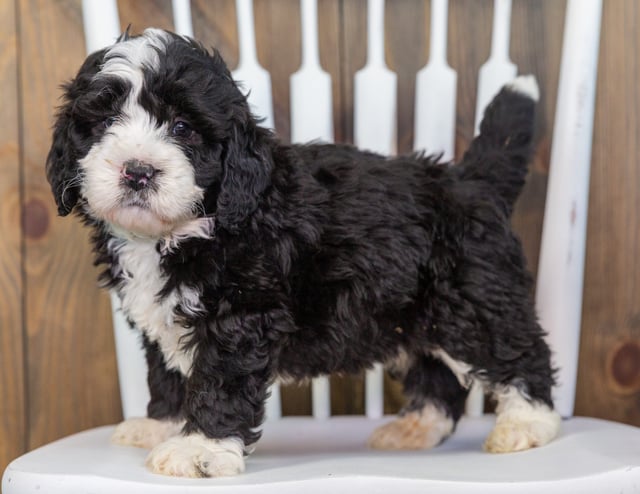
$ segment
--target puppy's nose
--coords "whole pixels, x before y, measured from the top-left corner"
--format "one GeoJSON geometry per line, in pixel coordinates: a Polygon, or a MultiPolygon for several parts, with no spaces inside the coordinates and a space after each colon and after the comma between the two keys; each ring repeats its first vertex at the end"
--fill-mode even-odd
{"type": "Polygon", "coordinates": [[[140,190],[147,187],[156,172],[155,168],[148,164],[138,160],[133,159],[125,162],[122,171],[122,176],[124,181],[127,186],[136,191],[140,190]]]}

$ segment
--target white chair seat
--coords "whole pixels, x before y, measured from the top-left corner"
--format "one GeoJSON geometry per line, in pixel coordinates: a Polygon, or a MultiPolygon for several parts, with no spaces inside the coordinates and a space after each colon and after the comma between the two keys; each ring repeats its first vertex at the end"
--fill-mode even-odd
{"type": "Polygon", "coordinates": [[[229,492],[294,493],[412,492],[465,493],[597,493],[640,492],[640,428],[589,418],[573,418],[564,422],[560,437],[545,447],[512,454],[494,455],[483,452],[480,448],[494,421],[494,417],[489,415],[478,418],[463,417],[455,435],[443,445],[430,451],[384,452],[368,450],[364,443],[374,427],[391,418],[372,420],[361,417],[334,417],[327,421],[303,417],[290,417],[268,424],[256,450],[248,459],[246,473],[238,477],[221,479],[195,479],[173,478],[152,474],[143,466],[147,450],[111,445],[109,439],[114,427],[102,427],[79,433],[30,452],[12,462],[5,472],[2,487],[3,494],[34,492],[47,485],[47,494],[114,494],[229,492]]]}

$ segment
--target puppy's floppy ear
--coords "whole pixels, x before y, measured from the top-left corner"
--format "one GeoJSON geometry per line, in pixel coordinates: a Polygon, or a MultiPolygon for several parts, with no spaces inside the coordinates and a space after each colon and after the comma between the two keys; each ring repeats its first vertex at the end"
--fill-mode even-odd
{"type": "Polygon", "coordinates": [[[75,131],[73,122],[72,113],[75,100],[85,91],[93,77],[98,71],[104,59],[105,50],[101,50],[90,55],[84,63],[75,79],[63,86],[64,94],[63,93],[64,104],[58,111],[53,131],[53,140],[46,162],[46,175],[51,187],[55,199],[59,214],[64,217],[72,211],[79,197],[80,185],[80,180],[78,162],[80,158],[81,136],[75,131]]]}
{"type": "Polygon", "coordinates": [[[79,195],[79,173],[76,153],[71,133],[71,119],[64,110],[58,116],[54,129],[52,145],[46,161],[46,174],[57,205],[59,215],[66,216],[71,212],[77,202],[79,195]]]}
{"type": "Polygon", "coordinates": [[[248,109],[243,109],[242,123],[234,125],[231,130],[231,135],[227,144],[222,161],[223,169],[223,176],[217,201],[217,223],[229,231],[237,231],[242,222],[258,208],[260,196],[270,183],[271,172],[273,164],[270,144],[271,140],[269,132],[257,126],[248,109]]]}

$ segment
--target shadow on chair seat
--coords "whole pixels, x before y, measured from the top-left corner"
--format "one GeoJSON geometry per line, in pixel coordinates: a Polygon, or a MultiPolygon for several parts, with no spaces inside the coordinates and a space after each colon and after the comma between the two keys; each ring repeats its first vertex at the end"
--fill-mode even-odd
{"type": "Polygon", "coordinates": [[[192,493],[197,492],[325,493],[380,492],[496,493],[505,492],[532,493],[581,493],[640,492],[640,429],[590,418],[573,418],[563,423],[562,434],[548,446],[519,453],[494,455],[483,452],[481,446],[493,424],[492,415],[478,418],[463,418],[454,436],[442,446],[430,451],[390,452],[371,451],[365,445],[368,434],[383,421],[354,417],[334,417],[326,421],[300,417],[292,417],[268,424],[255,452],[248,459],[246,473],[235,478],[215,479],[185,479],[165,477],[150,473],[143,465],[147,450],[110,445],[109,439],[114,427],[103,427],[76,434],[33,451],[15,460],[6,470],[2,485],[4,494],[37,492],[40,486],[50,486],[46,494],[107,493],[142,494],[164,492],[192,493]]]}

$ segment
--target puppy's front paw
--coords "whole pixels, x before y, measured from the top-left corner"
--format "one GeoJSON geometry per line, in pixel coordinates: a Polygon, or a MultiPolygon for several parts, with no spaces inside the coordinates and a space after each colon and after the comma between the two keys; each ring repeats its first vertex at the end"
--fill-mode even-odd
{"type": "Polygon", "coordinates": [[[111,438],[112,443],[127,446],[132,446],[150,449],[161,443],[171,437],[179,434],[184,422],[163,421],[149,418],[140,417],[128,419],[118,424],[111,438]]]}
{"type": "Polygon", "coordinates": [[[194,433],[187,436],[179,436],[171,438],[154,448],[147,457],[146,464],[151,471],[158,474],[182,477],[213,477],[232,476],[243,472],[245,467],[243,455],[243,446],[241,440],[232,438],[222,439],[210,439],[199,433],[194,433]]]}
{"type": "Polygon", "coordinates": [[[415,411],[407,413],[390,423],[377,428],[370,437],[368,444],[372,449],[391,450],[410,450],[431,448],[438,445],[452,432],[454,424],[453,420],[433,405],[429,404],[420,411],[415,411]]]}

